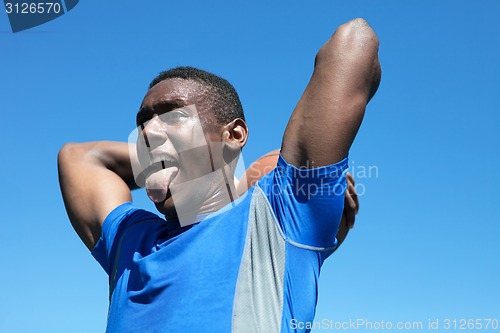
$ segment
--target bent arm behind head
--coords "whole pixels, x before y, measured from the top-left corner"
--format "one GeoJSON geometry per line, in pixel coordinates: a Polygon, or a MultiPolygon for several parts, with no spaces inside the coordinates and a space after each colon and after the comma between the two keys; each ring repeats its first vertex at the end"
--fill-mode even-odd
{"type": "Polygon", "coordinates": [[[129,147],[128,143],[110,142],[90,142],[92,143],[67,144],[59,151],[58,160],[59,181],[66,209],[70,220],[75,230],[88,248],[92,250],[100,237],[103,222],[109,213],[120,204],[131,201],[131,189],[137,188],[134,181],[129,153],[129,147]]]}

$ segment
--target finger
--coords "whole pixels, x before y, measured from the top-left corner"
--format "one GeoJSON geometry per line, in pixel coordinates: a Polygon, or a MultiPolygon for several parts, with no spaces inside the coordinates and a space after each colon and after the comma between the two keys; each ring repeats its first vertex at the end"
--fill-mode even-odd
{"type": "Polygon", "coordinates": [[[354,211],[355,214],[357,214],[359,210],[359,200],[355,186],[352,183],[348,183],[348,187],[346,191],[346,197],[349,196],[351,206],[354,211]]]}
{"type": "Polygon", "coordinates": [[[344,212],[341,217],[340,224],[341,225],[345,226],[345,228],[346,226],[348,231],[349,229],[349,225],[347,221],[346,215],[344,212]]]}
{"type": "Polygon", "coordinates": [[[349,192],[350,191],[346,191],[346,193],[344,205],[344,213],[346,217],[348,227],[351,229],[354,227],[355,221],[356,210],[356,206],[355,202],[349,192]]]}
{"type": "Polygon", "coordinates": [[[349,229],[352,229],[354,225],[355,221],[356,209],[356,204],[351,195],[347,190],[345,195],[344,210],[344,216],[345,214],[347,224],[349,229]]]}
{"type": "Polygon", "coordinates": [[[343,217],[345,217],[345,223],[347,226],[347,227],[349,230],[354,228],[355,222],[355,215],[353,211],[349,210],[345,211],[344,212],[343,217]]]}
{"type": "Polygon", "coordinates": [[[343,215],[345,217],[346,223],[349,229],[353,229],[355,221],[355,216],[358,212],[359,208],[359,202],[357,194],[355,187],[355,182],[352,174],[348,173],[346,175],[346,180],[347,186],[345,194],[344,210],[343,215]]]}
{"type": "Polygon", "coordinates": [[[355,186],[355,181],[352,175],[349,172],[345,175],[347,175],[347,186],[348,186],[347,190],[350,194],[355,203],[355,214],[357,214],[359,210],[359,201],[357,193],[355,186]]]}
{"type": "Polygon", "coordinates": [[[346,175],[347,179],[347,183],[353,183],[351,184],[355,185],[355,182],[354,178],[351,173],[347,172],[346,175]]]}

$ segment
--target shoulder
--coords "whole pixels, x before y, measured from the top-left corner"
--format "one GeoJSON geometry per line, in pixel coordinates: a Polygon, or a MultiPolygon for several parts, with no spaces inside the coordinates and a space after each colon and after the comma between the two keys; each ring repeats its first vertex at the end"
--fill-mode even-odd
{"type": "Polygon", "coordinates": [[[109,213],[104,222],[104,226],[107,224],[115,222],[129,221],[138,222],[144,220],[156,220],[165,221],[157,215],[149,211],[135,207],[131,202],[127,202],[118,206],[109,213]]]}
{"type": "Polygon", "coordinates": [[[153,213],[133,206],[132,202],[127,202],[118,206],[110,212],[104,221],[101,236],[92,251],[92,254],[109,275],[114,264],[116,254],[119,248],[125,248],[134,251],[144,246],[149,247],[150,244],[143,244],[143,241],[139,242],[138,239],[151,241],[155,239],[158,230],[166,226],[165,220],[153,213]],[[158,228],[151,227],[154,223],[158,228]],[[136,226],[141,226],[144,228],[136,228],[136,226]],[[122,247],[124,240],[126,244],[122,247]]]}
{"type": "Polygon", "coordinates": [[[131,202],[126,202],[112,210],[108,215],[104,221],[102,230],[101,241],[104,241],[109,244],[112,244],[116,238],[127,230],[136,225],[144,222],[161,223],[165,223],[165,220],[161,218],[157,215],[149,211],[135,207],[131,202]]]}

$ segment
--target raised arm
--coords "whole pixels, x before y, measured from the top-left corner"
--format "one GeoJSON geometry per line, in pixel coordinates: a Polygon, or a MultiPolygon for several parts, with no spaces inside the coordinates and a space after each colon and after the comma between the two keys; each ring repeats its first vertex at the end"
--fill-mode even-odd
{"type": "Polygon", "coordinates": [[[283,157],[290,163],[298,167],[303,166],[323,166],[338,162],[346,156],[362,121],[366,105],[377,90],[380,80],[381,72],[378,57],[378,40],[373,30],[363,19],[354,19],[339,27],[332,37],[324,44],[317,54],[313,75],[294,111],[287,126],[283,139],[282,150],[283,157]]]}
{"type": "Polygon", "coordinates": [[[127,143],[111,142],[92,142],[77,144],[67,144],[60,150],[58,158],[59,181],[66,209],[70,220],[75,230],[88,248],[92,250],[99,239],[103,222],[107,215],[115,208],[121,204],[131,200],[130,190],[136,188],[133,176],[129,154],[129,148],[127,143]]]}

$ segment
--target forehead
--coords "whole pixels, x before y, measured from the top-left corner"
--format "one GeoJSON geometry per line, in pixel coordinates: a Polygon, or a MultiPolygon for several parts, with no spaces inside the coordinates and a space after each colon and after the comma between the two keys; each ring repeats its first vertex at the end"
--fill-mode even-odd
{"type": "Polygon", "coordinates": [[[156,105],[174,101],[183,102],[184,105],[195,104],[200,101],[201,89],[201,85],[195,81],[177,78],[163,80],[158,83],[147,92],[142,102],[142,106],[148,106],[153,107],[156,105]]]}

